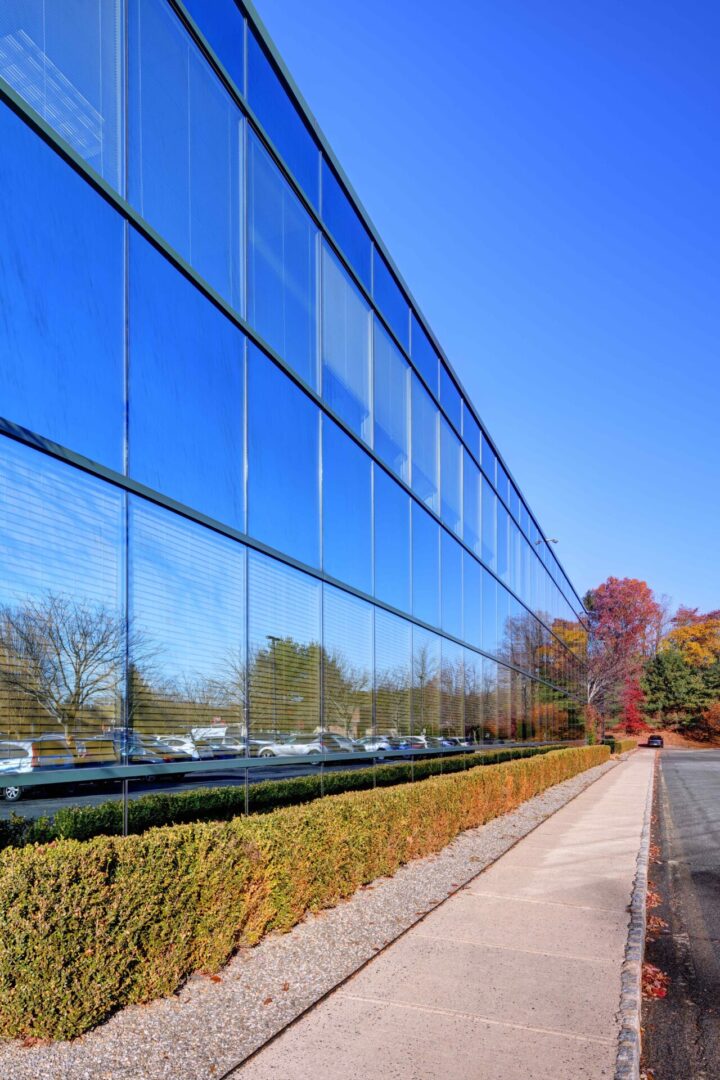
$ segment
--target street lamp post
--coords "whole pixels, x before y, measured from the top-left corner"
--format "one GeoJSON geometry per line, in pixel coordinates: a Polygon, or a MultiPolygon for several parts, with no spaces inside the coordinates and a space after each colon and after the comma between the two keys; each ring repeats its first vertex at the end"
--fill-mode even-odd
{"type": "Polygon", "coordinates": [[[276,673],[276,644],[281,640],[279,637],[269,634],[266,639],[271,643],[272,665],[272,720],[274,737],[276,741],[278,737],[277,726],[277,696],[276,673]]]}

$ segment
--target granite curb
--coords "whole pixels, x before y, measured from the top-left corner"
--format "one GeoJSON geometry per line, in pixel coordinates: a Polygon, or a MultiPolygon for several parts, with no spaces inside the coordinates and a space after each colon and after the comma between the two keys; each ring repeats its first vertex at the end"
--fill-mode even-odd
{"type": "Polygon", "coordinates": [[[621,1025],[619,1036],[614,1080],[639,1080],[640,1074],[641,1040],[642,970],[644,956],[646,929],[646,901],[648,881],[652,807],[655,777],[653,771],[646,801],[640,847],[637,860],[632,896],[629,907],[630,917],[625,957],[621,973],[620,1005],[618,1015],[621,1025]]]}

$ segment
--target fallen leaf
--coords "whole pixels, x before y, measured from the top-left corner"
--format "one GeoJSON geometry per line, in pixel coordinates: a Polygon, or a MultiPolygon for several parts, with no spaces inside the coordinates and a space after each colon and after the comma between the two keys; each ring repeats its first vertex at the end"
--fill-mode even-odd
{"type": "Polygon", "coordinates": [[[649,963],[644,963],[642,971],[642,992],[644,997],[649,998],[666,998],[670,980],[668,975],[655,966],[649,963]]]}
{"type": "Polygon", "coordinates": [[[289,983],[285,981],[282,985],[281,989],[285,992],[289,990],[289,983]]]}
{"type": "Polygon", "coordinates": [[[215,983],[220,983],[224,980],[218,975],[211,975],[209,980],[215,983]]]}
{"type": "Polygon", "coordinates": [[[272,1003],[274,998],[270,997],[265,998],[262,1003],[265,1007],[266,1006],[272,1003]]]}

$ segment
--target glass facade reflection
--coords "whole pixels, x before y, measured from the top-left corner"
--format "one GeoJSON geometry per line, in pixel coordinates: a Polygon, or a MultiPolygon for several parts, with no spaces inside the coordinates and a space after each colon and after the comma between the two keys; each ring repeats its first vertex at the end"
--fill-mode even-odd
{"type": "Polygon", "coordinates": [[[99,764],[154,769],[162,762],[210,769],[213,761],[328,754],[449,750],[458,744],[582,739],[584,613],[577,595],[354,194],[259,27],[232,1],[186,4],[184,16],[167,0],[30,0],[0,5],[0,290],[0,728],[4,745],[14,745],[12,775],[99,764]]]}

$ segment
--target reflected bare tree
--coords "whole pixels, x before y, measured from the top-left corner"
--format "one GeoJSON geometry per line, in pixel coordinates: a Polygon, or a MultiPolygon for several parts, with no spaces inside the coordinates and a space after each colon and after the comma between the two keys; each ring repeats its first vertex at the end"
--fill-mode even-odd
{"type": "Polygon", "coordinates": [[[122,694],[127,638],[124,622],[106,606],[77,601],[60,594],[49,594],[41,600],[33,600],[15,607],[5,605],[0,610],[0,688],[8,701],[29,706],[24,711],[33,718],[51,721],[60,726],[66,736],[77,730],[79,725],[94,715],[111,722],[117,719],[122,694]]]}

